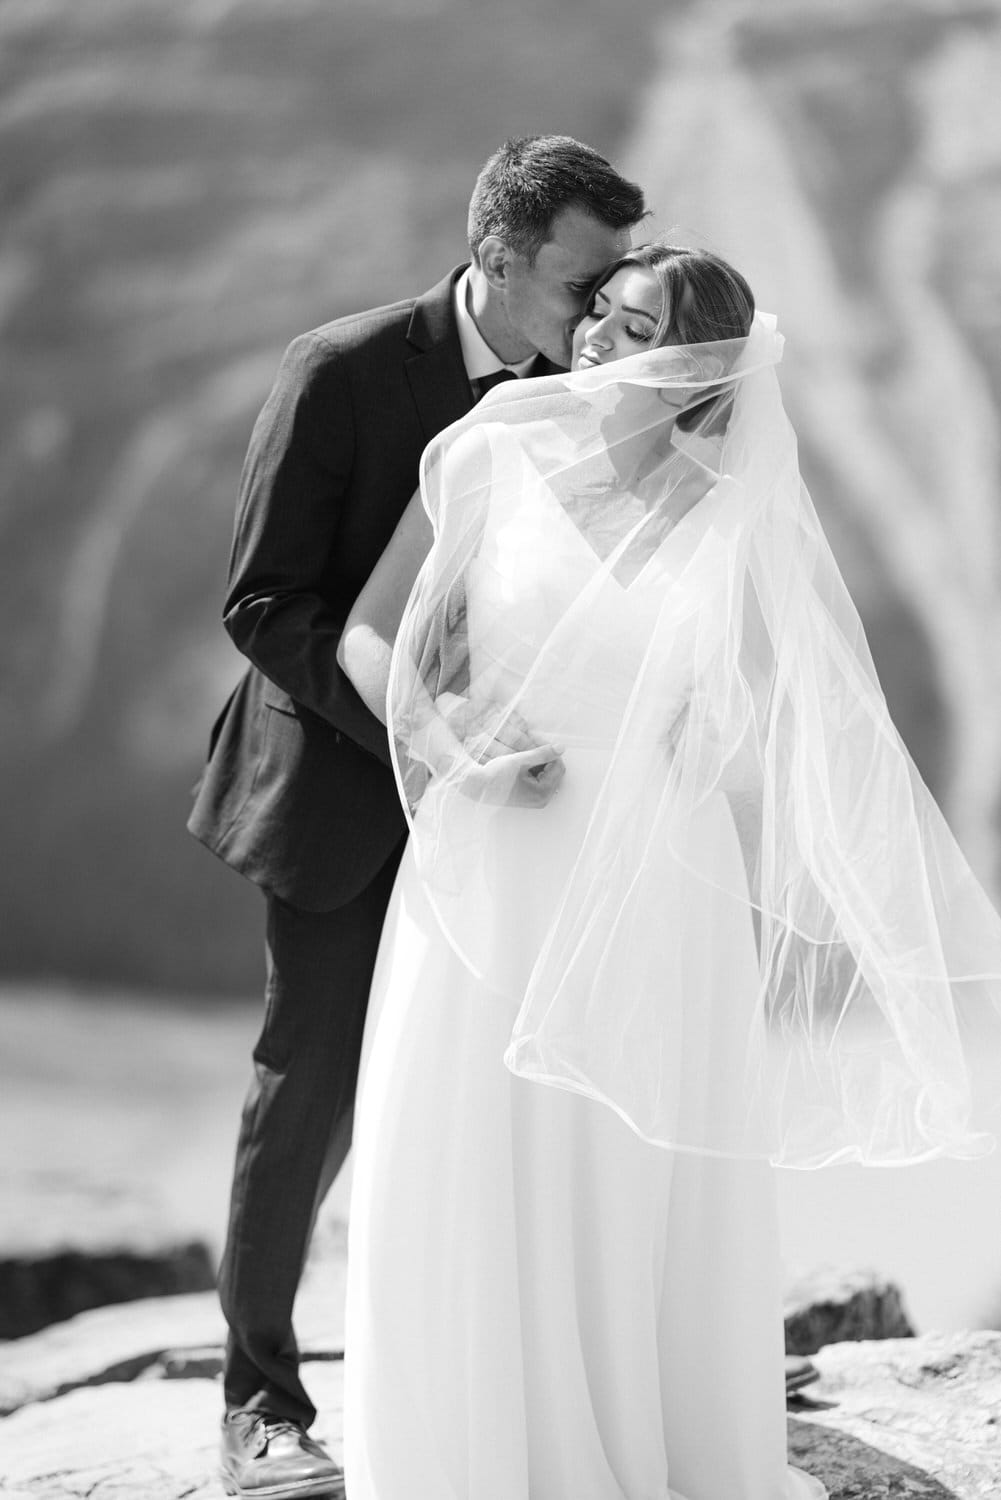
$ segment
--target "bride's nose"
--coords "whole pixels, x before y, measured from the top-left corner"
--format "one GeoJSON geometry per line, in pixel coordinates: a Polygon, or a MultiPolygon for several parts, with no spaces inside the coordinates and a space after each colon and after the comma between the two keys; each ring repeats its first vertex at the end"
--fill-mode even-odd
{"type": "Polygon", "coordinates": [[[585,334],[585,344],[594,344],[605,347],[610,346],[610,337],[608,331],[608,316],[593,323],[587,330],[585,334]]]}

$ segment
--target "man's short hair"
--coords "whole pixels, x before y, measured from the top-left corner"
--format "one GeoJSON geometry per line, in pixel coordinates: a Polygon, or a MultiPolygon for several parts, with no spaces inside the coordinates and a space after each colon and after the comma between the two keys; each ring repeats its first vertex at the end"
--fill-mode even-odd
{"type": "Polygon", "coordinates": [[[621,177],[596,150],[568,136],[549,135],[509,139],[490,158],[479,173],[470,202],[467,233],[471,256],[478,261],[479,248],[486,236],[496,236],[531,264],[550,235],[553,220],[561,210],[574,205],[613,229],[630,228],[647,214],[641,187],[621,177]]]}

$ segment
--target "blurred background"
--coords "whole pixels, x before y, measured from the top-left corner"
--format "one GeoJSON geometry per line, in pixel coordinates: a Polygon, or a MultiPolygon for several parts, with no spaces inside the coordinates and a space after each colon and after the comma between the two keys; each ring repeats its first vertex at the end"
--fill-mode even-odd
{"type": "MultiPolygon", "coordinates": [[[[864,621],[896,722],[987,889],[1001,896],[1001,590],[999,412],[1001,385],[1001,0],[509,0],[86,0],[2,0],[0,7],[0,518],[4,580],[0,595],[0,1021],[0,1157],[4,1243],[38,1245],[88,1222],[96,1235],[137,1218],[218,1241],[263,969],[261,896],[196,845],[183,829],[211,723],[242,667],[219,622],[241,456],[284,347],[296,333],[343,313],[418,293],[463,259],[466,201],[478,166],[505,136],[556,130],[580,136],[645,185],[656,231],[675,226],[733,259],[788,336],[783,385],[811,490],[864,621]]],[[[876,1173],[783,1174],[783,1213],[789,1265],[867,1264],[899,1278],[919,1327],[1001,1324],[1001,1169],[995,1159],[876,1173]]]]}

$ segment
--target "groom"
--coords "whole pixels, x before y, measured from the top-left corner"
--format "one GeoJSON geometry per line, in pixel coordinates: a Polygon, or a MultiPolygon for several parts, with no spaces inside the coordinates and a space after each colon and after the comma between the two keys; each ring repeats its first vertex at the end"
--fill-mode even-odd
{"type": "Polygon", "coordinates": [[[472,195],[467,226],[471,260],[420,297],[340,319],[299,337],[289,347],[251,438],[239,498],[224,617],[226,628],[250,665],[212,731],[209,758],[188,827],[220,858],[261,887],[266,897],[267,978],[263,1029],[254,1051],[255,1077],[244,1108],[235,1164],[228,1235],[220,1270],[220,1296],[229,1327],[222,1447],[222,1478],[228,1494],[272,1500],[340,1492],[341,1473],[307,1431],[316,1413],[301,1382],[291,1313],[316,1211],[347,1152],[365,1010],[377,944],[405,832],[384,728],[366,709],[336,664],[337,642],[349,611],[417,485],[419,456],[431,437],[464,414],[496,380],[544,373],[570,364],[570,338],[591,282],[629,245],[629,230],[645,216],[643,194],[589,147],[562,135],[507,141],[482,168],[472,195]]]}

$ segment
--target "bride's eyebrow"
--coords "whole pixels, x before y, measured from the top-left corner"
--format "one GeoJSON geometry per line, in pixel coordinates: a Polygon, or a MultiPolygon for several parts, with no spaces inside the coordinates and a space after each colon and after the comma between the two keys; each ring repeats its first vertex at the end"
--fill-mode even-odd
{"type": "MultiPolygon", "coordinates": [[[[647,310],[630,306],[631,305],[621,304],[621,311],[646,318],[650,321],[656,323],[658,318],[647,310]]],[[[607,295],[599,288],[593,295],[592,302],[596,302],[599,298],[605,303],[610,305],[607,295]]]]}

